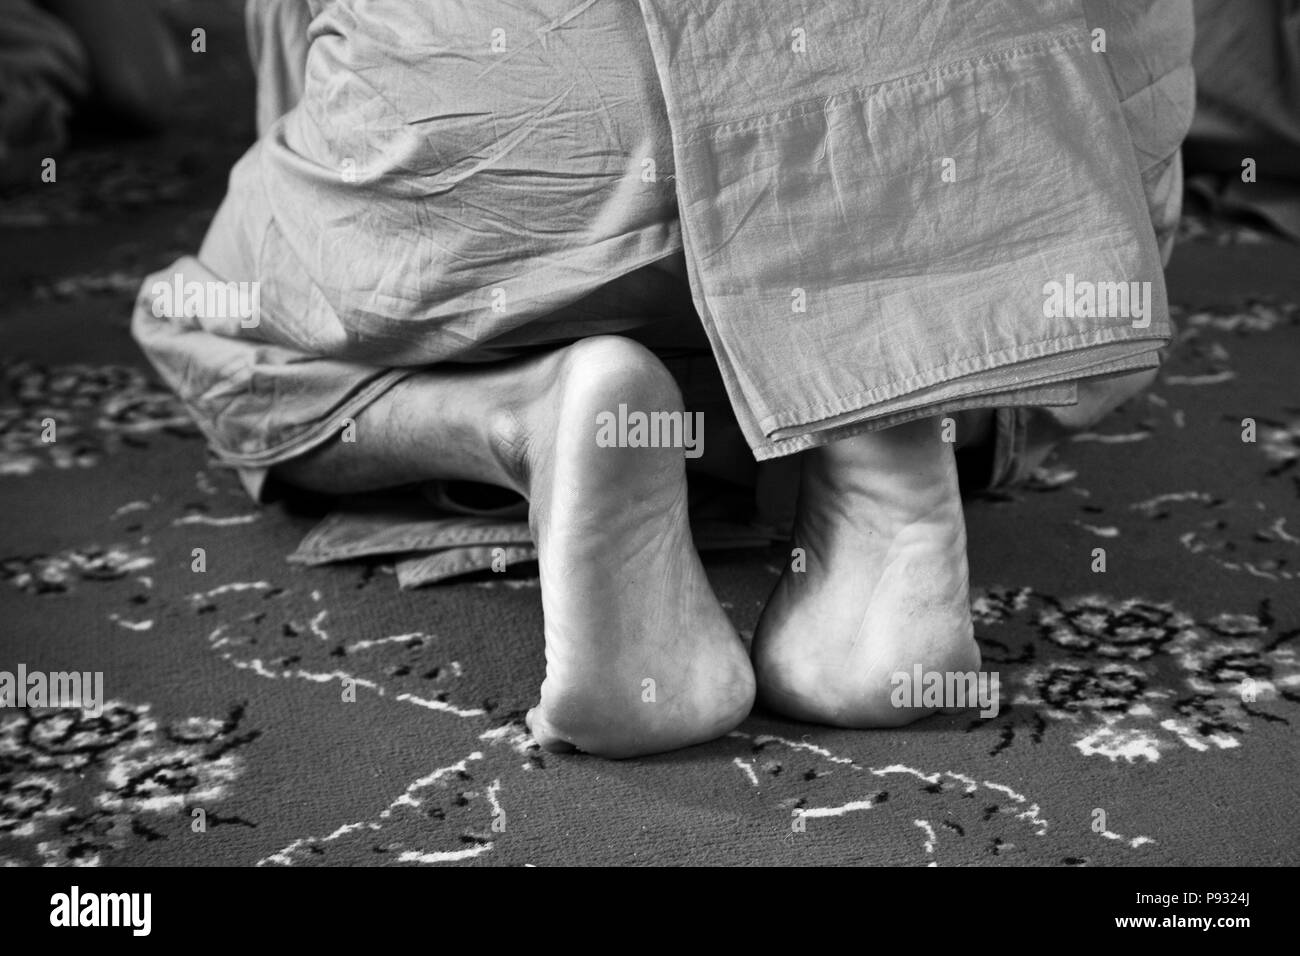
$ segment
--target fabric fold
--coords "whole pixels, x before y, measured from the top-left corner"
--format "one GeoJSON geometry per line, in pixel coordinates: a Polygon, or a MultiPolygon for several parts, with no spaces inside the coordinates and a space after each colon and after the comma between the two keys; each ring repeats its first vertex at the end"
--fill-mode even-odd
{"type": "Polygon", "coordinates": [[[1125,117],[1078,2],[947,4],[941,16],[932,5],[831,0],[796,12],[777,2],[679,4],[641,0],[672,131],[679,211],[695,303],[712,341],[737,417],[758,459],[784,454],[867,427],[893,424],[912,411],[959,408],[982,396],[1014,395],[1020,384],[1051,385],[1149,364],[1170,333],[1162,266],[1125,117]],[[1050,311],[1055,286],[1108,290],[1106,302],[1050,311]]]}
{"type": "Polygon", "coordinates": [[[310,0],[281,0],[249,21],[260,75],[268,85],[261,138],[239,163],[200,252],[147,279],[132,325],[137,339],[226,462],[239,468],[256,496],[270,468],[329,440],[397,380],[443,364],[493,361],[603,333],[702,355],[720,375],[723,415],[733,415],[754,458],[765,459],[921,416],[1027,406],[1054,426],[1077,421],[1070,408],[1100,409],[1153,369],[1170,331],[1162,268],[1179,210],[1178,146],[1192,112],[1190,0],[946,0],[826,1],[792,10],[778,1],[447,0],[434,11],[406,0],[310,0]],[[259,322],[159,310],[152,286],[179,276],[206,284],[257,283],[259,322]]]}

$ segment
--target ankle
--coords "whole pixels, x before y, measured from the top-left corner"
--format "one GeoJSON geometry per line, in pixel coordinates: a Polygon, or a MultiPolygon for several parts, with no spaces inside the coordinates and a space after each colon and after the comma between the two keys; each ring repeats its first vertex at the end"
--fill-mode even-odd
{"type": "Polygon", "coordinates": [[[828,456],[837,463],[848,465],[869,464],[876,468],[929,464],[950,454],[952,446],[944,440],[939,419],[924,418],[882,429],[863,433],[823,446],[828,456]]]}
{"type": "Polygon", "coordinates": [[[498,483],[528,498],[532,471],[530,434],[519,409],[511,405],[505,405],[488,413],[487,427],[489,447],[499,472],[498,483]]]}
{"type": "Polygon", "coordinates": [[[809,451],[804,476],[826,493],[867,496],[881,506],[897,501],[908,512],[923,501],[959,499],[955,455],[951,444],[943,441],[939,423],[936,419],[923,419],[886,429],[855,436],[809,451]]]}
{"type": "Polygon", "coordinates": [[[502,485],[529,499],[534,476],[538,469],[537,455],[547,443],[536,441],[539,431],[545,430],[545,419],[538,413],[549,406],[551,391],[562,367],[563,354],[561,350],[497,366],[494,375],[481,381],[482,389],[466,414],[486,443],[494,474],[492,483],[502,485]]]}

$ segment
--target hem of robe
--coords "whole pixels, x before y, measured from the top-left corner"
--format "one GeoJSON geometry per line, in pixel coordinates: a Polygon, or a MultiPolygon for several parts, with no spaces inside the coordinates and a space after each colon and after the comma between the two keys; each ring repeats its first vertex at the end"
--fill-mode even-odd
{"type": "Polygon", "coordinates": [[[924,56],[908,56],[914,22],[896,8],[850,11],[840,0],[806,11],[799,22],[835,69],[807,67],[796,57],[769,75],[746,68],[773,60],[768,47],[737,41],[747,17],[767,22],[776,0],[711,11],[641,0],[672,129],[680,215],[693,295],[746,441],[760,461],[928,415],[1006,404],[1047,404],[1024,390],[1152,367],[1171,334],[1162,264],[1135,142],[1119,91],[1092,49],[1082,6],[1057,0],[1014,22],[978,8],[981,31],[940,22],[924,56]],[[1076,276],[1086,282],[1144,287],[1147,305],[1134,314],[1068,315],[1043,310],[1050,284],[1076,276]],[[834,39],[839,28],[873,35],[868,57],[853,56],[834,39]],[[941,157],[956,171],[951,179],[939,179],[941,157]],[[729,73],[705,68],[714,61],[730,64],[729,73]]]}
{"type": "Polygon", "coordinates": [[[863,433],[888,428],[924,417],[934,417],[977,408],[1069,406],[1078,402],[1073,386],[1080,381],[1111,377],[1160,366],[1159,349],[1167,339],[1123,335],[1112,330],[1100,330],[1007,350],[1007,359],[972,372],[961,369],[972,360],[957,361],[926,375],[927,383],[916,388],[894,383],[851,398],[838,409],[833,407],[824,413],[791,413],[757,423],[763,437],[750,446],[758,461],[791,454],[863,433]],[[883,391],[889,398],[872,397],[883,391]]]}

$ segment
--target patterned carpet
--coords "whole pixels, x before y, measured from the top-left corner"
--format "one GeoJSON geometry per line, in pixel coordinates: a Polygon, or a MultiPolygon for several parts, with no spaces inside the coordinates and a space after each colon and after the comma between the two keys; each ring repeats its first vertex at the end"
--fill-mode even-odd
{"type": "MultiPolygon", "coordinates": [[[[1299,863],[1300,757],[1300,252],[1247,229],[1191,220],[1170,272],[1181,337],[1157,387],[1066,448],[1025,488],[968,502],[977,633],[989,668],[1000,671],[1004,703],[997,718],[939,717],[900,731],[863,733],[809,727],[757,713],[731,736],[687,751],[622,763],[540,753],[521,725],[543,673],[539,592],[525,570],[403,592],[383,563],[304,568],[283,560],[320,516],[308,503],[255,510],[230,474],[215,467],[175,401],[157,385],[130,341],[125,322],[140,276],[195,247],[251,129],[245,115],[251,94],[235,23],[210,30],[208,57],[193,67],[191,113],[163,142],[80,140],[51,185],[35,185],[0,202],[0,357],[0,669],[104,671],[107,705],[98,718],[74,710],[0,709],[0,864],[651,864],[1139,865],[1299,863]],[[57,443],[42,442],[45,418],[57,420],[57,443]],[[193,549],[202,547],[207,570],[193,571],[193,549]],[[1255,441],[1242,441],[1245,418],[1255,419],[1255,441]]],[[[739,629],[752,628],[785,552],[772,548],[710,557],[710,577],[739,629]]]]}

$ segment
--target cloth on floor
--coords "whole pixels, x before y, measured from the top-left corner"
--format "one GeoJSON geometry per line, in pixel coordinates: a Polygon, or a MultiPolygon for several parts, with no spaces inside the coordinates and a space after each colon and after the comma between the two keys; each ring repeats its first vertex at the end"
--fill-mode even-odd
{"type": "MultiPolygon", "coordinates": [[[[484,488],[457,482],[433,482],[418,488],[347,497],[306,536],[288,560],[296,564],[317,565],[380,557],[393,558],[399,587],[409,589],[480,571],[503,573],[537,560],[537,551],[528,525],[526,504],[521,500],[489,508],[473,500],[484,488]]],[[[789,536],[789,518],[752,512],[752,497],[733,486],[697,476],[691,483],[690,517],[695,545],[701,551],[764,548],[789,536]]]]}

